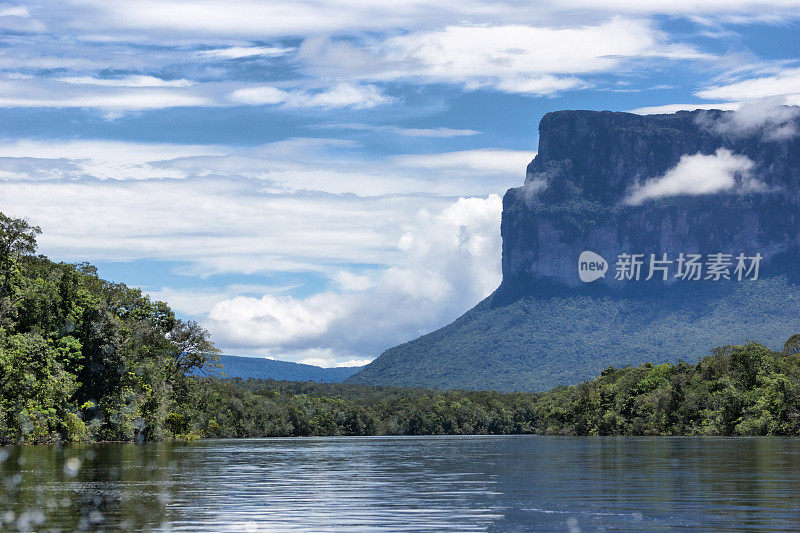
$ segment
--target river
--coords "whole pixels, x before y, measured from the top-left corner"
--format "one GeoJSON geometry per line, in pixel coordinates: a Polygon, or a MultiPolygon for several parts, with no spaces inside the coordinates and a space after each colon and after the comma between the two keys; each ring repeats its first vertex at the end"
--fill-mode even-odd
{"type": "Polygon", "coordinates": [[[434,436],[424,437],[317,438],[210,440],[188,443],[116,444],[10,447],[0,448],[0,530],[34,530],[284,531],[292,530],[327,531],[665,531],[797,531],[800,526],[800,438],[643,438],[507,436],[434,436]]]}

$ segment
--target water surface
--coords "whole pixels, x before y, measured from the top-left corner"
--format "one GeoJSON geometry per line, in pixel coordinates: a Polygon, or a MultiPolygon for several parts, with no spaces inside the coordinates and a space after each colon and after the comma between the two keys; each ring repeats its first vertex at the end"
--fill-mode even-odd
{"type": "Polygon", "coordinates": [[[183,444],[103,444],[67,447],[38,446],[0,448],[0,530],[67,530],[260,531],[304,530],[537,531],[797,531],[800,526],[800,440],[777,438],[570,438],[527,436],[336,438],[215,440],[183,444]]]}

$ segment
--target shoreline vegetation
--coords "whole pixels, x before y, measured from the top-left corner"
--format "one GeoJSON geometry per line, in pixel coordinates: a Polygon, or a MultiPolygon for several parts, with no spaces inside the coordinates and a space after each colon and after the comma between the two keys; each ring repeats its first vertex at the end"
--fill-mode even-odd
{"type": "Polygon", "coordinates": [[[151,300],[139,290],[100,279],[91,264],[55,263],[36,253],[39,228],[0,213],[0,444],[181,440],[232,437],[413,435],[456,434],[638,435],[800,435],[800,334],[789,339],[780,353],[755,343],[717,348],[696,363],[646,364],[635,367],[607,368],[594,380],[541,393],[505,393],[481,391],[449,391],[342,384],[222,378],[218,352],[206,331],[196,323],[180,321],[165,303],[151,300]]]}

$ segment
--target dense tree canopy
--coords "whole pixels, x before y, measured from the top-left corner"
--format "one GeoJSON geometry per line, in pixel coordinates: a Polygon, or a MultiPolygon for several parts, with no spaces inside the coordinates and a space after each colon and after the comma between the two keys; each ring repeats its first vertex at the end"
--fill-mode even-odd
{"type": "Polygon", "coordinates": [[[187,374],[202,369],[213,370],[217,353],[206,332],[195,323],[179,321],[165,303],[153,301],[139,290],[99,279],[95,268],[87,264],[55,263],[35,254],[38,229],[23,221],[0,214],[0,425],[0,442],[37,442],[92,439],[123,440],[157,439],[171,436],[166,422],[174,411],[181,409],[181,399],[186,393],[187,374]]]}
{"type": "Polygon", "coordinates": [[[560,435],[800,435],[800,354],[772,351],[756,343],[718,348],[695,364],[680,363],[606,369],[598,378],[575,386],[560,387],[541,394],[468,391],[446,391],[339,384],[294,383],[263,380],[197,380],[185,423],[199,436],[220,437],[409,434],[515,434],[526,433],[560,435]]]}

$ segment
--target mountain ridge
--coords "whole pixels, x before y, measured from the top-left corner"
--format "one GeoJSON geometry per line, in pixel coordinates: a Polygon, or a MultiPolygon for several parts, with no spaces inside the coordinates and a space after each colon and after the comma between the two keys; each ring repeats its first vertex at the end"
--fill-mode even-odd
{"type": "Polygon", "coordinates": [[[280,381],[311,381],[325,383],[340,383],[363,367],[337,367],[327,368],[304,364],[263,358],[242,356],[220,355],[220,362],[223,366],[221,371],[227,378],[258,379],[272,379],[280,381]]]}

